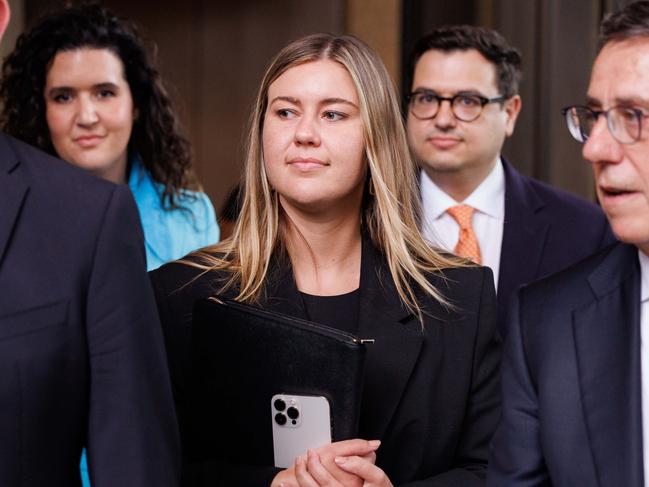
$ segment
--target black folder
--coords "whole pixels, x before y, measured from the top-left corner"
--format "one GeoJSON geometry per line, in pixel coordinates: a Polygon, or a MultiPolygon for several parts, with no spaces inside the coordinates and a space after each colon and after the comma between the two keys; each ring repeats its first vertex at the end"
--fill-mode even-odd
{"type": "Polygon", "coordinates": [[[362,340],[348,333],[323,325],[265,310],[258,307],[233,301],[218,302],[206,299],[195,303],[193,315],[193,390],[195,410],[189,412],[200,425],[204,453],[233,463],[273,466],[273,452],[271,398],[276,394],[291,394],[323,396],[329,400],[332,420],[332,440],[337,441],[357,437],[363,377],[365,346],[362,340]]]}

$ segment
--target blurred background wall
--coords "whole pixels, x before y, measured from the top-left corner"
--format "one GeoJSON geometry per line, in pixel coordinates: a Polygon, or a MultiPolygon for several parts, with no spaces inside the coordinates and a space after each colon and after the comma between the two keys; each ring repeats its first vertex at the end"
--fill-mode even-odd
{"type": "MultiPolygon", "coordinates": [[[[560,115],[560,107],[583,100],[595,51],[598,24],[605,13],[627,4],[632,0],[267,0],[103,0],[103,4],[138,23],[145,37],[157,46],[159,66],[180,112],[188,135],[193,145],[197,173],[218,211],[230,188],[237,183],[240,173],[246,123],[257,85],[270,58],[289,41],[309,33],[324,31],[337,33],[348,32],[361,37],[379,52],[402,94],[410,88],[401,86],[409,52],[417,38],[438,26],[450,23],[468,23],[497,29],[523,53],[524,75],[521,90],[523,109],[514,135],[506,144],[504,153],[522,172],[591,199],[594,195],[589,166],[582,161],[579,145],[570,138],[560,115]]],[[[63,2],[48,0],[10,0],[14,20],[0,51],[3,57],[13,47],[17,35],[50,8],[63,2]]]]}

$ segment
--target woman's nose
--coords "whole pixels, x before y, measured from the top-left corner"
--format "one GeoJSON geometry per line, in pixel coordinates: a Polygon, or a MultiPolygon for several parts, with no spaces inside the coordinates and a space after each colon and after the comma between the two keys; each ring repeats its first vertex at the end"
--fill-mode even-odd
{"type": "Polygon", "coordinates": [[[78,100],[78,104],[77,123],[81,125],[91,125],[97,122],[99,119],[94,101],[88,97],[82,96],[78,100]]]}
{"type": "Polygon", "coordinates": [[[320,137],[316,117],[312,115],[303,114],[299,122],[296,127],[295,136],[295,142],[299,144],[310,145],[320,145],[320,137]]]}

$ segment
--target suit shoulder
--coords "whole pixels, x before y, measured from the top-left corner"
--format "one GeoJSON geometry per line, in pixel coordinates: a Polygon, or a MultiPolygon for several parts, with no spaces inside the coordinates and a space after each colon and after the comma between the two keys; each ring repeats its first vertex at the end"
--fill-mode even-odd
{"type": "Polygon", "coordinates": [[[442,273],[443,278],[459,283],[481,282],[488,276],[493,276],[492,272],[489,267],[477,265],[468,265],[466,266],[460,266],[444,269],[442,273]]]}
{"type": "Polygon", "coordinates": [[[596,204],[562,189],[552,186],[544,182],[519,174],[518,176],[523,180],[528,187],[532,188],[545,204],[553,208],[560,208],[562,214],[567,215],[571,214],[605,220],[605,216],[601,208],[596,204]]]}
{"type": "Polygon", "coordinates": [[[227,277],[225,273],[206,270],[203,262],[197,254],[191,254],[180,260],[170,262],[148,273],[159,298],[172,298],[178,296],[190,296],[196,299],[216,295],[227,277]]]}
{"type": "Polygon", "coordinates": [[[92,199],[102,194],[111,194],[114,190],[116,185],[91,174],[43,151],[5,134],[1,134],[3,145],[14,153],[21,167],[27,172],[30,184],[43,185],[47,187],[49,191],[58,197],[72,192],[77,193],[87,193],[88,198],[92,199]]]}
{"type": "Polygon", "coordinates": [[[452,300],[471,301],[475,300],[479,301],[485,289],[493,290],[494,285],[493,280],[493,274],[490,268],[485,266],[470,265],[470,266],[448,268],[440,273],[430,277],[429,281],[446,296],[452,300]]]}
{"type": "MultiPolygon", "coordinates": [[[[616,243],[608,246],[594,254],[556,273],[527,285],[523,286],[520,291],[521,298],[527,302],[532,302],[545,303],[552,300],[563,301],[569,296],[573,306],[576,305],[577,290],[586,289],[585,283],[589,276],[610,253],[615,251],[622,244],[616,243]]],[[[590,292],[586,293],[590,298],[590,292]]]]}

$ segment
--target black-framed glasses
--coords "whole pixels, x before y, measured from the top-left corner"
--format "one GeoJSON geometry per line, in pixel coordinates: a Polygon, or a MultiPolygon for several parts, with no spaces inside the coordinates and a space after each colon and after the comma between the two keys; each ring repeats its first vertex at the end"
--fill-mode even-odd
{"type": "Polygon", "coordinates": [[[457,94],[451,97],[443,97],[430,90],[417,90],[406,96],[409,105],[409,109],[414,116],[419,119],[430,119],[436,116],[443,101],[449,101],[454,117],[461,121],[467,122],[471,122],[477,119],[480,115],[485,105],[492,103],[502,103],[508,98],[502,95],[493,98],[489,98],[476,94],[457,94]]]}
{"type": "Polygon", "coordinates": [[[611,134],[615,140],[622,144],[631,144],[641,139],[642,131],[642,120],[649,117],[649,115],[644,113],[641,109],[632,107],[620,106],[612,107],[606,110],[595,110],[587,106],[577,105],[563,108],[562,113],[566,121],[569,130],[574,139],[581,143],[585,143],[589,137],[600,115],[605,115],[608,128],[611,134]]]}

